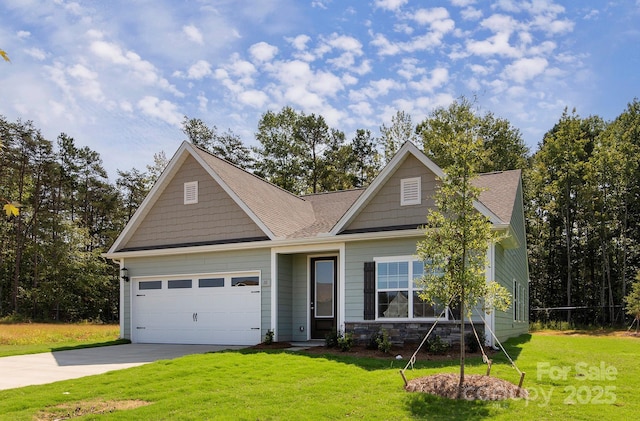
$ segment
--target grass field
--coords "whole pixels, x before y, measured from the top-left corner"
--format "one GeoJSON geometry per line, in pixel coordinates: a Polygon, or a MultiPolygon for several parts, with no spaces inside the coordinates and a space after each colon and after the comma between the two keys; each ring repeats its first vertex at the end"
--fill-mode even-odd
{"type": "MultiPolygon", "coordinates": [[[[506,346],[519,368],[527,373],[524,385],[529,391],[531,399],[494,402],[452,401],[432,396],[405,392],[398,371],[405,362],[352,357],[348,355],[316,355],[278,351],[241,351],[189,356],[91,377],[4,391],[0,391],[0,420],[55,419],[70,415],[92,414],[86,419],[195,420],[209,419],[258,420],[299,420],[338,419],[389,420],[422,419],[439,420],[480,419],[517,420],[617,420],[636,419],[640,409],[637,393],[640,388],[640,366],[637,362],[640,338],[627,337],[537,333],[510,340],[506,346]]],[[[407,372],[409,378],[442,372],[457,372],[457,361],[419,362],[415,370],[407,372]]],[[[519,374],[503,358],[495,355],[492,375],[517,383],[519,374]]],[[[467,373],[482,374],[487,370],[479,358],[468,360],[467,373]]]]}
{"type": "Polygon", "coordinates": [[[4,356],[29,354],[73,348],[119,343],[119,326],[115,325],[80,324],[56,324],[28,323],[8,324],[0,323],[0,357],[4,356]]]}

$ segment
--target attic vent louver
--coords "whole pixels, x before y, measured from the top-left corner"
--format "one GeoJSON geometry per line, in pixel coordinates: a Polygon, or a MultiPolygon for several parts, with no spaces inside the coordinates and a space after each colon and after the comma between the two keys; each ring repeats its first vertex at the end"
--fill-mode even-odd
{"type": "Polygon", "coordinates": [[[188,182],[184,183],[184,205],[191,204],[198,204],[198,181],[194,181],[192,182],[188,182]]]}
{"type": "Polygon", "coordinates": [[[401,179],[401,206],[413,205],[417,205],[421,204],[421,177],[416,177],[414,178],[401,179]]]}

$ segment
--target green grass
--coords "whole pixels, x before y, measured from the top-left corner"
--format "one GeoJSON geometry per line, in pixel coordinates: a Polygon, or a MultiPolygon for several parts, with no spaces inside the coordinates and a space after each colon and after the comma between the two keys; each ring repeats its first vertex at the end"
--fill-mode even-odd
{"type": "Polygon", "coordinates": [[[31,323],[0,323],[0,357],[15,355],[20,355],[79,348],[111,345],[128,342],[129,341],[118,340],[119,334],[119,325],[103,325],[83,323],[73,324],[31,323]]]}
{"type": "MultiPolygon", "coordinates": [[[[60,404],[102,400],[142,400],[152,403],[147,406],[100,415],[100,419],[181,420],[223,419],[245,420],[305,420],[332,419],[399,420],[410,419],[455,420],[461,419],[538,420],[572,419],[577,420],[635,419],[640,409],[637,392],[640,388],[640,366],[637,362],[639,339],[626,337],[551,335],[524,335],[507,343],[507,348],[521,370],[527,373],[524,385],[531,393],[531,399],[494,402],[453,401],[422,394],[405,392],[398,370],[405,362],[350,357],[346,355],[310,355],[271,351],[266,352],[244,351],[194,355],[100,375],[46,385],[0,391],[0,420],[31,420],[40,411],[60,404]],[[616,373],[595,373],[602,366],[615,368],[616,373]],[[577,376],[585,371],[587,377],[577,376]]],[[[407,372],[409,378],[441,372],[458,372],[457,361],[419,362],[414,371],[407,372]]],[[[495,355],[492,375],[517,383],[519,376],[505,358],[495,355]]],[[[478,358],[468,360],[467,373],[483,374],[486,368],[478,358]]]]}

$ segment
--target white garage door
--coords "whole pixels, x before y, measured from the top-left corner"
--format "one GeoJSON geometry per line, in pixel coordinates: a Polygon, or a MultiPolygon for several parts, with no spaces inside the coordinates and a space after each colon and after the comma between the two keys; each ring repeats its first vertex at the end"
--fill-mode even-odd
{"type": "Polygon", "coordinates": [[[261,306],[260,273],[255,273],[207,275],[132,279],[132,341],[138,343],[172,343],[195,344],[245,345],[253,345],[261,342],[261,306]]]}

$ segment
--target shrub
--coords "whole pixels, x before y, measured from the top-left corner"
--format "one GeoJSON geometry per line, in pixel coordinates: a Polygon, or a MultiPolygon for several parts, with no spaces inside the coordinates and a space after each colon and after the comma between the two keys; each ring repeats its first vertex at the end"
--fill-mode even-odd
{"type": "Polygon", "coordinates": [[[339,336],[337,331],[335,330],[325,336],[325,346],[328,348],[333,348],[337,346],[338,344],[338,340],[339,336]]]}
{"type": "Polygon", "coordinates": [[[274,341],[274,331],[270,329],[267,332],[263,343],[267,345],[269,345],[273,343],[274,341]]]}
{"type": "Polygon", "coordinates": [[[342,334],[338,334],[337,340],[337,344],[340,349],[344,352],[348,351],[352,348],[354,340],[353,339],[353,335],[350,333],[344,333],[344,335],[342,334]]]}
{"type": "Polygon", "coordinates": [[[432,354],[439,355],[444,354],[452,347],[449,343],[443,340],[439,335],[435,335],[432,339],[427,340],[425,345],[426,345],[425,349],[427,353],[432,354]]]}
{"type": "Polygon", "coordinates": [[[478,344],[478,339],[480,340],[480,343],[485,344],[485,334],[479,331],[477,340],[474,333],[467,333],[465,336],[465,342],[467,350],[471,353],[474,353],[479,351],[481,347],[479,343],[478,344]]]}
{"type": "Polygon", "coordinates": [[[376,339],[377,347],[377,349],[383,352],[384,353],[389,353],[390,350],[392,345],[389,339],[388,333],[383,329],[382,328],[379,335],[376,339]]]}

